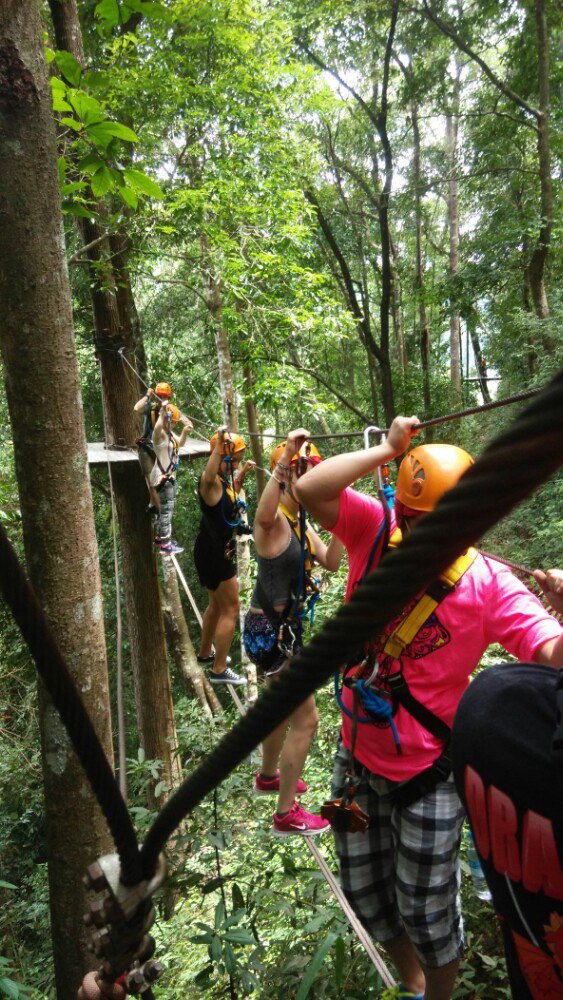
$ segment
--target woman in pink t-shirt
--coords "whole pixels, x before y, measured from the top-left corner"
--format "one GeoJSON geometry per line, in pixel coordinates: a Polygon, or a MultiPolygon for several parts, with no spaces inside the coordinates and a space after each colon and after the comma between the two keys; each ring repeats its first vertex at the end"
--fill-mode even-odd
{"type": "MultiPolygon", "coordinates": [[[[433,608],[396,660],[385,649],[391,631],[408,617],[415,602],[364,649],[375,689],[386,698],[387,714],[373,720],[360,706],[356,738],[351,762],[353,701],[351,691],[344,688],[342,738],[335,760],[332,797],[342,798],[350,768],[360,775],[354,802],[370,817],[367,833],[334,832],[343,888],[365,926],[385,946],[395,964],[408,995],[434,1000],[449,1000],[464,947],[459,893],[459,846],[465,813],[454,787],[448,753],[450,727],[458,703],[486,647],[499,641],[517,658],[556,666],[563,665],[562,627],[509,571],[494,561],[471,551],[460,565],[460,579],[433,608]]],[[[297,497],[323,527],[332,531],[347,547],[349,562],[347,598],[366,572],[376,567],[383,553],[377,541],[385,514],[381,502],[350,489],[351,484],[406,451],[416,430],[417,417],[394,419],[387,440],[372,448],[327,459],[296,486],[297,497]]],[[[433,507],[473,461],[467,453],[450,445],[424,445],[412,450],[400,468],[395,513],[402,532],[410,531],[418,518],[433,507]]]]}

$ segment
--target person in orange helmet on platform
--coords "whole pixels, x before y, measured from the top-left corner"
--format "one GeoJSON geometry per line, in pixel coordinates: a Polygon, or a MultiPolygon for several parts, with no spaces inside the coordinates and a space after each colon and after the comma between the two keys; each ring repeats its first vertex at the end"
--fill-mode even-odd
{"type": "Polygon", "coordinates": [[[156,384],[156,389],[148,388],[146,394],[141,397],[134,406],[134,412],[144,414],[143,430],[140,437],[136,439],[139,461],[148,488],[150,501],[147,512],[154,516],[158,514],[160,503],[158,493],[151,484],[150,478],[155,462],[155,453],[153,445],[153,430],[163,403],[171,401],[172,393],[171,385],[167,382],[162,381],[156,384]]]}
{"type": "Polygon", "coordinates": [[[235,532],[246,530],[238,497],[246,475],[256,464],[249,459],[242,465],[246,444],[241,436],[222,427],[210,439],[211,454],[199,482],[198,495],[202,516],[194,547],[194,560],[200,583],[207,589],[209,600],[203,619],[200,650],[197,659],[199,663],[211,666],[209,678],[212,683],[246,684],[246,680],[230,668],[228,655],[239,613],[239,594],[235,560],[236,547],[235,532]]]}
{"type": "MultiPolygon", "coordinates": [[[[318,449],[306,440],[309,431],[299,428],[290,432],[286,441],[274,448],[270,457],[271,477],[262,494],[254,519],[254,537],[258,570],[257,580],[245,620],[243,638],[247,654],[265,677],[274,677],[301,648],[303,623],[309,604],[312,608],[318,592],[311,575],[314,560],[329,570],[337,570],[343,549],[342,543],[333,537],[327,546],[310,525],[293,492],[293,484],[321,460],[318,449]]],[[[315,699],[311,694],[286,721],[262,741],[262,771],[255,777],[255,793],[260,794],[277,794],[278,800],[273,819],[273,834],[282,837],[295,834],[307,836],[325,833],[330,825],[318,815],[308,813],[294,798],[308,790],[301,773],[318,721],[315,699]]]]}
{"type": "MultiPolygon", "coordinates": [[[[365,927],[385,946],[401,978],[401,996],[430,1000],[450,1000],[463,948],[463,928],[459,895],[459,847],[465,814],[452,778],[450,752],[451,727],[457,706],[486,648],[499,642],[517,659],[554,666],[563,663],[563,632],[558,622],[505,566],[469,548],[425,593],[418,596],[344,667],[341,693],[342,737],[335,759],[331,802],[322,808],[333,820],[342,887],[365,927]],[[365,813],[365,832],[358,831],[358,815],[351,804],[365,813]]],[[[351,489],[351,484],[406,451],[417,428],[417,417],[396,417],[385,441],[373,447],[327,459],[293,487],[299,500],[315,518],[345,544],[349,559],[347,600],[356,584],[377,565],[386,547],[400,544],[401,534],[412,530],[470,467],[473,458],[461,448],[445,444],[418,445],[401,461],[394,507],[388,518],[382,502],[351,489]]]]}
{"type": "Polygon", "coordinates": [[[162,555],[180,554],[184,550],[172,540],[172,519],[176,497],[176,472],[179,462],[179,450],[185,442],[187,435],[193,424],[174,404],[163,402],[153,430],[153,445],[155,453],[155,461],[150,477],[151,486],[159,498],[159,505],[156,523],[154,543],[162,555]],[[183,425],[180,435],[175,434],[172,428],[177,422],[183,425]]]}

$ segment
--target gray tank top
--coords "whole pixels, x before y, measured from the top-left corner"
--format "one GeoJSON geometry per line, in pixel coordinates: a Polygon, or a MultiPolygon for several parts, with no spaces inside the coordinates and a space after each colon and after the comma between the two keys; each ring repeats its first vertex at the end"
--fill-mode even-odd
{"type": "MultiPolygon", "coordinates": [[[[256,552],[256,557],[258,569],[258,578],[266,596],[273,607],[287,604],[298,582],[300,558],[300,544],[294,531],[290,527],[290,540],[285,550],[276,556],[271,558],[262,557],[256,552]]],[[[262,603],[255,587],[251,602],[253,607],[262,608],[262,603]]]]}

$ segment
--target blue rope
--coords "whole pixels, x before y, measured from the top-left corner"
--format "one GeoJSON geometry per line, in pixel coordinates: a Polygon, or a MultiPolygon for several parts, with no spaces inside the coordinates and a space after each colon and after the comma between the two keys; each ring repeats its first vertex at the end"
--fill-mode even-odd
{"type": "Polygon", "coordinates": [[[393,718],[393,706],[389,698],[378,695],[369,687],[368,688],[362,679],[358,679],[356,683],[360,698],[362,702],[364,709],[379,721],[389,721],[390,726],[397,749],[398,753],[402,753],[398,733],[393,718]]]}
{"type": "Polygon", "coordinates": [[[381,524],[371,549],[369,554],[363,574],[360,582],[363,582],[369,574],[370,567],[381,538],[386,526],[385,517],[381,524]]]}
{"type": "MultiPolygon", "coordinates": [[[[363,708],[371,717],[366,718],[356,717],[357,723],[371,723],[373,718],[379,721],[388,721],[390,726],[398,754],[402,754],[402,750],[398,733],[393,718],[393,707],[391,702],[388,698],[379,696],[368,687],[362,679],[357,679],[356,685],[363,708]]],[[[354,715],[344,704],[342,697],[342,689],[339,684],[339,672],[337,671],[334,676],[335,695],[341,711],[350,719],[354,720],[354,715]]]]}
{"type": "MultiPolygon", "coordinates": [[[[227,518],[225,510],[225,500],[227,489],[226,482],[223,480],[223,490],[221,500],[221,512],[225,523],[231,527],[237,527],[243,523],[242,516],[236,521],[232,522],[227,518]]],[[[234,511],[240,511],[241,515],[246,511],[246,503],[238,498],[234,502],[234,511]]],[[[227,455],[223,457],[227,467],[232,460],[231,456],[227,455]]],[[[235,492],[234,487],[234,477],[231,470],[231,477],[233,481],[233,492],[235,492]]]]}
{"type": "Polygon", "coordinates": [[[393,486],[390,484],[383,484],[383,492],[387,501],[389,509],[393,508],[395,497],[395,492],[393,486]]]}

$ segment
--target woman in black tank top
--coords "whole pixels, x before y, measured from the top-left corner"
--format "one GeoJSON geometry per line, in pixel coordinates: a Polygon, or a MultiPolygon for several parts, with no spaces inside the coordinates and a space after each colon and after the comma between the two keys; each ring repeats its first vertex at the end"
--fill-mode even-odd
{"type": "MultiPolygon", "coordinates": [[[[267,677],[284,668],[292,652],[297,652],[301,642],[301,603],[306,597],[306,583],[301,583],[314,559],[329,570],[337,569],[343,548],[342,543],[334,537],[327,546],[300,514],[299,505],[292,491],[292,481],[321,458],[315,448],[305,443],[310,434],[300,427],[290,433],[286,442],[273,450],[270,460],[272,475],[262,495],[255,517],[254,534],[258,565],[258,580],[245,621],[244,638],[247,653],[267,677]],[[304,526],[306,535],[302,546],[301,532],[304,526]]],[[[297,710],[262,743],[262,769],[255,779],[255,793],[260,794],[273,793],[278,795],[277,808],[273,818],[273,831],[276,836],[302,835],[309,836],[324,833],[330,825],[318,815],[307,812],[295,800],[295,796],[308,790],[300,775],[319,719],[312,694],[297,710]]]]}
{"type": "Polygon", "coordinates": [[[249,460],[240,468],[246,444],[241,437],[222,428],[210,439],[211,455],[199,482],[198,496],[202,517],[194,548],[194,559],[200,582],[208,591],[209,603],[203,617],[200,651],[197,658],[198,662],[212,665],[209,678],[212,683],[246,684],[246,680],[228,666],[228,655],[239,612],[239,596],[235,562],[233,532],[242,520],[237,498],[247,472],[255,465],[249,460]]]}

